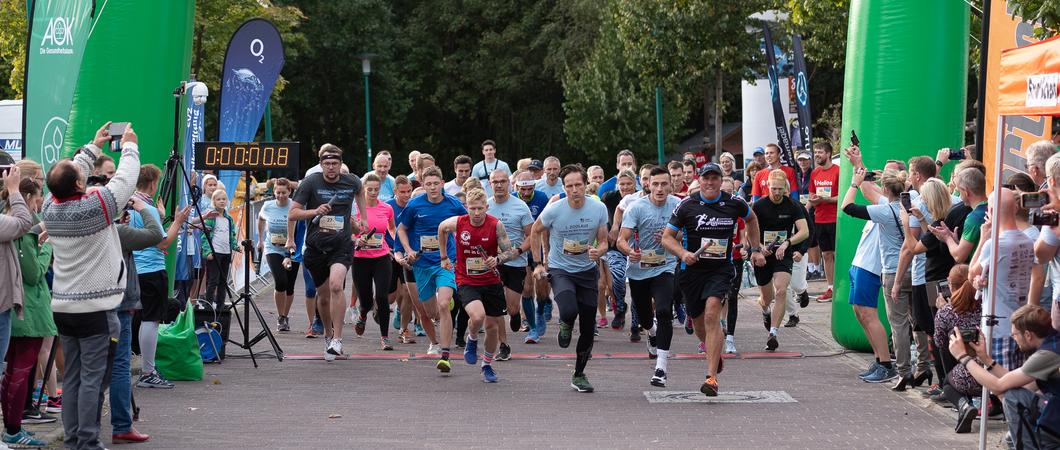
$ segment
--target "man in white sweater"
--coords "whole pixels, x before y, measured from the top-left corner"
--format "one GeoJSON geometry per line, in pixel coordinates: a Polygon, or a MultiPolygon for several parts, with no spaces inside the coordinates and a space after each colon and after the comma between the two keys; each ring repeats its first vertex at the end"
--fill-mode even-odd
{"type": "Polygon", "coordinates": [[[52,309],[62,344],[65,361],[63,422],[66,448],[91,449],[104,448],[99,440],[101,410],[104,390],[109,383],[111,364],[120,327],[115,309],[122,302],[128,271],[125,265],[115,224],[134,191],[140,167],[137,138],[130,125],[124,132],[118,169],[113,179],[104,187],[86,189],[86,178],[91,172],[93,163],[101,154],[101,150],[110,140],[108,123],[98,130],[92,143],[79,149],[72,160],[61,160],[48,171],[46,182],[51,195],[43,207],[42,218],[54,249],[54,275],[52,309]]]}

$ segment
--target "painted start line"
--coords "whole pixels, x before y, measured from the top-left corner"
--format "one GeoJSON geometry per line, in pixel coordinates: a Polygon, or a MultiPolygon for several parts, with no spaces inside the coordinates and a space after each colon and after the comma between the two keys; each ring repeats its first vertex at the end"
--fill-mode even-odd
{"type": "MultiPolygon", "coordinates": [[[[440,358],[440,355],[431,355],[412,353],[391,353],[348,354],[337,356],[335,360],[434,360],[440,358]]],[[[780,359],[803,358],[802,352],[746,352],[734,354],[722,354],[724,359],[780,359]]],[[[511,360],[574,360],[577,356],[573,353],[512,353],[511,360]]],[[[593,360],[639,360],[648,359],[646,353],[604,353],[591,355],[593,360]]],[[[297,360],[323,360],[323,354],[290,354],[284,355],[284,359],[297,360]]],[[[693,353],[674,354],[671,358],[680,360],[703,359],[704,355],[693,353]]],[[[462,351],[451,354],[462,357],[462,351]]]]}

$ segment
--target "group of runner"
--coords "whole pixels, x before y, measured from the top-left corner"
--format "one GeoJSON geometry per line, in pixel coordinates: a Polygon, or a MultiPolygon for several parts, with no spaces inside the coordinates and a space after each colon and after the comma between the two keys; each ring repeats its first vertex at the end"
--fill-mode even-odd
{"type": "MultiPolygon", "coordinates": [[[[675,317],[698,337],[708,370],[700,391],[711,397],[718,394],[717,374],[723,370],[722,343],[731,348],[736,305],[744,259],[750,260],[762,292],[761,303],[769,332],[766,349],[775,350],[794,259],[801,259],[810,234],[805,207],[791,196],[794,174],[766,168],[754,178],[764,180],[764,196],[752,204],[733,194],[736,184],[718,164],[706,163],[690,174],[682,161],[665,166],[643,165],[635,177],[633,153],[620,152],[616,166],[621,172],[605,182],[600,167],[560,166],[558,159],[521,161],[514,175],[496,156],[496,144],[486,140],[482,145],[485,160],[471,167],[470,158],[457,158],[453,166],[462,190],[454,196],[430,155],[409,155],[414,174],[390,177],[390,154],[378,155],[371,172],[360,178],[345,171],[340,148],[327,143],[317,152],[321,163],[290,192],[288,180],[274,180],[276,199],[267,203],[260,216],[276,286],[280,330],[287,330],[291,296],[300,260],[316,291],[314,308],[306,308],[311,320],[319,314],[327,362],[342,354],[342,330],[347,304],[343,294],[347,272],[352,269],[358,307],[353,313],[357,335],[364,334],[368,315],[374,308],[383,351],[394,349],[388,336],[390,303],[398,305],[402,343],[416,342],[411,327],[413,311],[429,342],[428,355],[438,355],[437,370],[449,373],[451,346],[463,344],[464,362],[473,365],[480,362],[484,382],[499,380],[491,362],[511,357],[504,315],[512,332],[527,331],[524,343],[538,343],[551,319],[553,299],[558,307],[558,345],[569,348],[577,322],[576,361],[570,385],[579,392],[594,391],[585,373],[597,331],[600,302],[609,302],[617,317],[611,327],[624,327],[624,288],[628,279],[632,305],[631,340],[639,340],[641,329],[647,334],[648,356],[656,361],[649,384],[665,387],[675,317]],[[479,358],[480,332],[485,332],[479,358]]],[[[829,201],[830,194],[819,188],[811,197],[815,204],[829,201]]]]}

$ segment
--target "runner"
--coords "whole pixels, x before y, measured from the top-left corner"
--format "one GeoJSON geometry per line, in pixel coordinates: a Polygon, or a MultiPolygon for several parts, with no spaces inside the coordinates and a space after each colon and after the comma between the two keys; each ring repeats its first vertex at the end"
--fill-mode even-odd
{"type": "Polygon", "coordinates": [[[330,362],[342,353],[342,331],[346,305],[343,293],[345,277],[353,258],[353,244],[351,237],[354,231],[366,228],[362,219],[355,224],[350,223],[352,205],[356,202],[360,217],[368,217],[365,208],[365,195],[360,181],[357,177],[341,173],[342,149],[332,144],[323,144],[319,152],[322,172],[307,176],[300,184],[295,194],[288,216],[289,221],[309,220],[303,259],[317,289],[317,310],[324,324],[325,346],[324,359],[330,362]]]}
{"type": "Polygon", "coordinates": [[[766,350],[773,351],[779,346],[777,338],[778,328],[783,319],[786,305],[785,299],[793,265],[793,254],[797,245],[806,239],[809,234],[804,209],[799,207],[790,197],[788,179],[784,171],[774,170],[769,175],[769,196],[754,202],[753,210],[759,219],[760,240],[763,244],[761,251],[766,260],[754,265],[755,278],[761,293],[759,305],[762,309],[763,322],[768,332],[766,350]]]}
{"type": "MultiPolygon", "coordinates": [[[[627,307],[625,300],[625,269],[627,265],[626,257],[615,248],[610,248],[603,258],[608,270],[607,276],[611,279],[609,284],[611,292],[612,308],[614,315],[612,327],[617,330],[623,328],[627,307]]],[[[612,238],[617,238],[617,228],[621,226],[621,221],[617,225],[612,221],[616,217],[621,218],[617,213],[619,203],[625,198],[634,195],[639,195],[637,189],[637,178],[632,170],[622,170],[616,177],[617,189],[613,190],[602,195],[601,200],[607,209],[607,224],[609,230],[615,230],[615,233],[609,233],[609,243],[613,242],[612,238]]],[[[640,334],[631,332],[630,336],[631,342],[639,342],[640,334]]],[[[607,325],[606,318],[602,316],[599,326],[603,327],[607,325]]]]}
{"type": "MultiPolygon", "coordinates": [[[[535,278],[529,272],[524,284],[523,297],[536,297],[535,323],[537,327],[537,336],[541,337],[545,334],[547,327],[547,322],[552,320],[552,301],[550,297],[550,288],[548,280],[535,278]]],[[[522,172],[514,177],[518,198],[526,203],[531,212],[531,216],[535,221],[548,204],[549,200],[548,196],[535,188],[536,181],[533,174],[529,172],[522,172]]],[[[531,253],[528,258],[533,258],[531,253]]]]}
{"type": "MultiPolygon", "coordinates": [[[[746,240],[745,233],[745,221],[740,218],[732,238],[733,242],[732,262],[734,270],[734,280],[724,302],[725,316],[724,324],[725,340],[724,353],[733,354],[737,353],[734,340],[735,329],[738,317],[738,298],[744,274],[745,256],[746,250],[743,244],[746,240]]],[[[731,196],[736,192],[737,183],[733,178],[724,177],[721,190],[731,196]]],[[[702,347],[704,340],[703,332],[695,330],[702,347]]]]}
{"type": "MultiPolygon", "coordinates": [[[[389,284],[391,279],[392,261],[390,254],[390,248],[384,237],[395,232],[394,212],[389,204],[378,201],[381,187],[381,179],[373,172],[364,177],[364,190],[366,194],[367,229],[357,241],[353,261],[353,279],[356,291],[360,294],[359,311],[354,329],[358,336],[363,335],[366,326],[367,314],[373,307],[373,298],[376,310],[374,318],[380,329],[380,345],[382,350],[387,351],[393,350],[388,331],[390,309],[388,300],[389,284]]],[[[357,212],[356,218],[364,217],[357,212]]]]}
{"type": "Polygon", "coordinates": [[[814,216],[816,240],[820,248],[822,269],[827,281],[827,290],[818,297],[816,301],[825,303],[831,301],[835,270],[834,265],[835,258],[836,228],[839,178],[839,166],[832,163],[832,146],[826,142],[821,142],[813,145],[813,152],[816,165],[811,175],[811,190],[808,203],[814,210],[814,216]]]}
{"type": "Polygon", "coordinates": [[[560,175],[567,197],[548,205],[533,227],[533,246],[534,258],[539,264],[533,271],[538,279],[548,278],[552,286],[560,312],[560,330],[558,340],[560,347],[566,348],[570,345],[575,318],[579,319],[579,337],[577,345],[576,362],[570,386],[580,392],[593,392],[593,388],[585,375],[584,370],[592,351],[598,275],[596,264],[607,250],[606,208],[600,201],[585,198],[585,190],[588,180],[586,172],[580,165],[568,165],[562,169],[560,175]]]}
{"type": "MultiPolygon", "coordinates": [[[[419,317],[423,317],[419,310],[421,306],[411,293],[416,290],[415,278],[405,260],[403,249],[395,235],[387,234],[385,238],[393,253],[392,272],[390,284],[390,301],[397,304],[398,325],[394,327],[400,330],[399,337],[400,342],[404,344],[411,344],[416,342],[415,337],[416,333],[409,329],[409,324],[413,322],[413,313],[419,314],[419,317]]],[[[395,196],[386,203],[392,207],[395,222],[404,210],[411,198],[413,187],[408,178],[404,176],[398,176],[395,180],[395,196]]],[[[440,347],[437,347],[437,351],[432,353],[433,348],[428,348],[428,355],[440,354],[440,347]]]]}
{"type": "MultiPolygon", "coordinates": [[[[436,366],[442,373],[448,373],[452,368],[449,360],[454,328],[450,312],[456,287],[454,272],[440,266],[440,243],[437,239],[438,226],[447,218],[467,214],[466,210],[457,199],[444,193],[442,189],[443,181],[441,171],[434,166],[421,171],[421,178],[426,194],[412,199],[399,217],[398,236],[403,248],[408,249],[406,263],[411,264],[417,282],[419,302],[424,303],[422,322],[433,344],[440,344],[441,357],[436,366]],[[428,324],[433,320],[438,320],[440,340],[435,340],[433,326],[428,324]]],[[[455,254],[454,244],[451,240],[446,242],[447,254],[455,254]]]]}
{"type": "Polygon", "coordinates": [[[661,237],[669,217],[681,201],[670,193],[671,176],[667,168],[655,167],[650,170],[649,182],[644,185],[650,187],[651,195],[632,203],[624,213],[617,243],[618,248],[628,256],[629,261],[626,275],[629,280],[631,296],[648,335],[648,355],[656,360],[656,367],[650,382],[653,386],[665,387],[667,364],[672,337],[674,270],[677,258],[661,246],[661,237]],[[655,323],[650,322],[653,300],[655,323]]]}
{"type": "Polygon", "coordinates": [[[687,312],[694,322],[695,328],[704,330],[708,374],[699,391],[708,396],[716,396],[719,390],[716,377],[721,368],[722,331],[720,325],[721,312],[732,283],[739,282],[733,279],[732,255],[733,247],[731,239],[738,225],[737,218],[745,219],[752,262],[765,263],[761,252],[757,219],[754,212],[745,202],[721,191],[722,171],[717,164],[709,163],[700,168],[699,190],[684,200],[673,213],[663,236],[663,247],[686,263],[680,283],[686,303],[687,312]],[[682,235],[687,236],[687,244],[682,246],[682,235]]]}
{"type": "MultiPolygon", "coordinates": [[[[503,224],[509,241],[520,250],[519,256],[502,264],[498,269],[505,288],[504,293],[510,318],[510,327],[513,332],[518,331],[521,325],[520,306],[524,309],[529,328],[525,343],[535,343],[541,338],[536,332],[536,324],[532,297],[522,297],[527,270],[527,258],[525,254],[530,250],[530,238],[528,240],[534,220],[525,202],[512,196],[507,187],[509,180],[508,174],[500,170],[495,170],[490,179],[494,193],[488,202],[488,213],[503,224]]],[[[510,353],[510,348],[506,343],[506,333],[502,327],[500,331],[501,341],[501,353],[499,357],[510,353]]]]}
{"type": "Polygon", "coordinates": [[[293,294],[299,271],[300,264],[291,260],[292,255],[285,247],[288,237],[288,214],[290,207],[290,181],[285,178],[279,178],[272,181],[272,189],[276,199],[265,201],[258,215],[258,250],[264,255],[275,283],[274,300],[277,307],[277,330],[283,332],[290,331],[289,315],[293,302],[293,294]],[[263,240],[267,240],[267,246],[263,240]]]}
{"type": "MultiPolygon", "coordinates": [[[[625,325],[626,269],[628,262],[626,255],[619,251],[616,246],[609,245],[610,252],[606,255],[612,278],[611,286],[612,296],[616,305],[614,317],[611,323],[612,329],[619,330],[625,325]]],[[[650,173],[655,166],[651,164],[644,164],[639,169],[638,186],[642,187],[634,193],[624,196],[617,204],[612,213],[612,220],[609,230],[609,244],[616,243],[623,221],[623,216],[626,209],[635,202],[647,197],[650,193],[650,173]]],[[[640,342],[640,328],[638,312],[634,306],[630,311],[630,342],[640,342]]]]}
{"type": "MultiPolygon", "coordinates": [[[[505,296],[498,265],[521,256],[524,251],[519,247],[512,247],[503,223],[486,212],[488,203],[484,191],[476,189],[466,193],[468,214],[447,219],[438,227],[438,242],[449,241],[450,234],[456,233],[455,274],[458,286],[458,297],[469,317],[469,324],[464,353],[465,362],[472,365],[477,362],[477,336],[485,321],[486,336],[481,369],[485,382],[493,383],[497,381],[497,376],[491,365],[498,346],[499,334],[503,328],[503,317],[505,313],[505,296]]],[[[440,260],[444,270],[454,270],[453,265],[446,250],[440,250],[440,260]]],[[[498,174],[504,176],[506,182],[507,175],[501,170],[495,170],[492,179],[496,180],[498,174]]],[[[518,324],[517,312],[514,323],[518,324]]]]}
{"type": "Polygon", "coordinates": [[[767,144],[765,150],[764,157],[767,164],[755,174],[753,181],[751,194],[754,201],[769,196],[771,189],[768,183],[770,173],[774,170],[782,170],[784,173],[789,183],[789,191],[794,199],[798,200],[798,191],[797,178],[793,168],[782,164],[780,155],[781,151],[780,147],[775,144],[767,144]]]}

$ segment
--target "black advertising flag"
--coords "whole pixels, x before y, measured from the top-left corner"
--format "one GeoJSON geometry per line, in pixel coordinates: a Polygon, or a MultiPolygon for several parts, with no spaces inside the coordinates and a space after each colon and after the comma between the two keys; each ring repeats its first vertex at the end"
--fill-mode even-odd
{"type": "Polygon", "coordinates": [[[799,137],[803,148],[807,150],[811,149],[813,144],[812,135],[812,119],[809,102],[807,73],[801,35],[795,34],[792,39],[793,43],[794,56],[796,109],[799,125],[799,137]]]}
{"type": "Polygon", "coordinates": [[[788,131],[785,115],[781,101],[779,91],[778,71],[772,36],[768,25],[763,24],[763,28],[768,76],[770,84],[773,113],[777,135],[778,144],[781,149],[781,163],[799,170],[792,153],[790,137],[788,131]]]}

